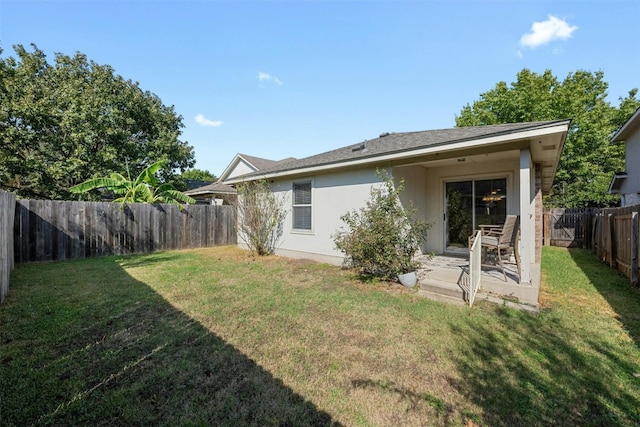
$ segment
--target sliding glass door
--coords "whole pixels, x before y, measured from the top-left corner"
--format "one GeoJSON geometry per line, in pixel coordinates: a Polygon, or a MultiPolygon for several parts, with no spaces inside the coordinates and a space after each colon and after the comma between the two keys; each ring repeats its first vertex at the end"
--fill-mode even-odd
{"type": "Polygon", "coordinates": [[[506,187],[506,177],[496,179],[471,180],[446,183],[445,197],[446,247],[448,251],[459,249],[466,249],[468,244],[468,238],[479,225],[502,224],[506,217],[507,196],[506,187]]]}

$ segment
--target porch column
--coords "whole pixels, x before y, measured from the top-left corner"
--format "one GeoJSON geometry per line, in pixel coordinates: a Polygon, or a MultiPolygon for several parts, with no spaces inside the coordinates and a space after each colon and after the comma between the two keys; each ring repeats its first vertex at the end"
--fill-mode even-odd
{"type": "Polygon", "coordinates": [[[519,244],[520,264],[521,273],[520,276],[520,283],[531,284],[531,265],[535,251],[535,208],[534,187],[535,183],[534,174],[534,170],[529,149],[522,149],[520,152],[520,187],[519,191],[520,213],[520,240],[519,244]]]}

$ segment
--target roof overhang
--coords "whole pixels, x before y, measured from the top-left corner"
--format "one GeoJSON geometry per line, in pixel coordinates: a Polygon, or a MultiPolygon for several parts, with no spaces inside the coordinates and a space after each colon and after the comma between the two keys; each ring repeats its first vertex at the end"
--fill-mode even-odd
{"type": "Polygon", "coordinates": [[[640,129],[640,109],[639,107],[631,117],[614,135],[611,139],[611,143],[619,142],[624,141],[632,134],[640,129]]]}
{"type": "Polygon", "coordinates": [[[191,196],[220,195],[233,195],[238,193],[233,187],[218,182],[211,184],[191,190],[185,191],[185,194],[191,196]]]}
{"type": "Polygon", "coordinates": [[[621,191],[625,181],[629,175],[625,172],[617,172],[619,173],[615,173],[610,184],[609,190],[609,194],[621,194],[621,191]]]}
{"type": "Polygon", "coordinates": [[[246,176],[241,176],[224,181],[227,184],[233,184],[249,180],[258,180],[265,179],[270,180],[327,172],[340,169],[358,168],[382,164],[393,165],[420,163],[477,154],[511,150],[530,149],[532,162],[542,164],[543,182],[543,193],[550,191],[571,120],[563,120],[549,126],[533,128],[511,133],[491,135],[484,137],[454,141],[449,141],[432,145],[344,161],[332,162],[294,169],[285,169],[272,172],[256,173],[246,176]]]}

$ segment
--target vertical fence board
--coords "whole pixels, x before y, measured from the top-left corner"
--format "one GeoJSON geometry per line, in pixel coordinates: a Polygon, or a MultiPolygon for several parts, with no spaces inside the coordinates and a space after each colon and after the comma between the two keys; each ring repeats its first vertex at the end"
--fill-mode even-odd
{"type": "Polygon", "coordinates": [[[182,211],[175,205],[157,205],[137,204],[125,205],[102,202],[15,200],[11,214],[12,232],[12,262],[48,261],[131,253],[145,253],[160,250],[190,248],[236,244],[234,207],[209,205],[189,206],[182,211]]]}
{"type": "Polygon", "coordinates": [[[632,284],[637,285],[639,284],[640,268],[640,213],[637,211],[633,212],[632,239],[632,273],[631,280],[632,284]]]}
{"type": "Polygon", "coordinates": [[[640,214],[640,204],[632,207],[596,209],[545,209],[544,234],[544,240],[545,244],[561,246],[573,246],[567,243],[567,239],[571,236],[571,230],[581,230],[572,237],[576,240],[581,239],[581,246],[592,251],[597,258],[624,274],[635,285],[639,284],[640,269],[640,232],[638,222],[638,218],[640,214]],[[575,212],[583,212],[577,222],[570,218],[575,212]],[[553,230],[562,230],[564,237],[553,230]],[[554,218],[560,222],[557,226],[554,218]],[[549,221],[545,220],[548,214],[549,221]]]}
{"type": "Polygon", "coordinates": [[[9,290],[10,278],[11,272],[14,267],[14,258],[15,260],[14,245],[15,221],[17,207],[15,195],[11,193],[0,191],[0,303],[4,302],[9,290]]]}

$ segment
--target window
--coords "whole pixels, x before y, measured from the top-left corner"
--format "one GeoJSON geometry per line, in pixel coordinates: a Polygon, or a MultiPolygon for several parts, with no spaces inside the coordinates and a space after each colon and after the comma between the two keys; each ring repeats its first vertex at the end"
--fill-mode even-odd
{"type": "Polygon", "coordinates": [[[293,229],[302,230],[312,230],[312,215],[311,205],[312,201],[311,182],[306,182],[302,183],[293,183],[293,229]]]}

